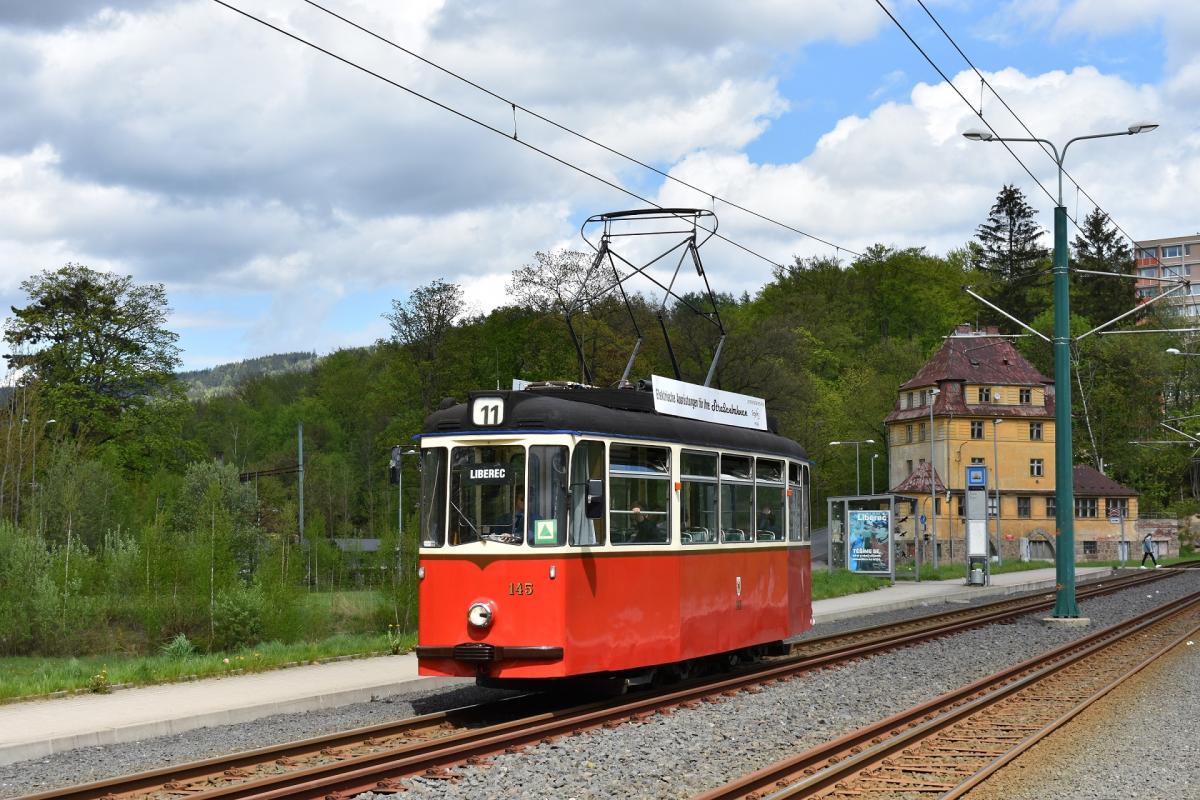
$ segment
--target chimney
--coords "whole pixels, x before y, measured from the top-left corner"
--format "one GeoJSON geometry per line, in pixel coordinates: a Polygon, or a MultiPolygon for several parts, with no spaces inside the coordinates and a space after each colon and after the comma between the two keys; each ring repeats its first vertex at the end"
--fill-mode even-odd
{"type": "Polygon", "coordinates": [[[971,323],[963,323],[956,326],[955,330],[955,334],[962,335],[969,335],[972,331],[972,327],[971,323]]]}

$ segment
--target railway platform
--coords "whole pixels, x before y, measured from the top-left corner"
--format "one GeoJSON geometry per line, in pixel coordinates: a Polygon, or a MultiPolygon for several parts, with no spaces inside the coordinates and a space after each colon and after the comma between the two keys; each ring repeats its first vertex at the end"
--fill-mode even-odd
{"type": "MultiPolygon", "coordinates": [[[[295,713],[340,706],[404,692],[470,684],[470,679],[418,677],[415,655],[411,653],[304,666],[252,674],[120,690],[108,695],[84,694],[0,705],[0,764],[10,764],[83,747],[136,741],[208,727],[236,724],[278,714],[295,713]]],[[[915,583],[900,583],[871,592],[814,602],[814,617],[817,624],[885,611],[1053,588],[1056,576],[1052,568],[993,576],[991,587],[967,587],[961,579],[915,583]]],[[[1113,572],[1108,568],[1078,568],[1079,582],[1098,579],[1113,572]]]]}

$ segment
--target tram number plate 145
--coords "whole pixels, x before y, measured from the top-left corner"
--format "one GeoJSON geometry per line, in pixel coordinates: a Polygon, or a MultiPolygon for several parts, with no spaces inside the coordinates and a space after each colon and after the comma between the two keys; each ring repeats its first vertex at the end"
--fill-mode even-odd
{"type": "Polygon", "coordinates": [[[527,596],[534,594],[534,587],[532,582],[517,583],[509,582],[508,595],[514,595],[527,596]]]}

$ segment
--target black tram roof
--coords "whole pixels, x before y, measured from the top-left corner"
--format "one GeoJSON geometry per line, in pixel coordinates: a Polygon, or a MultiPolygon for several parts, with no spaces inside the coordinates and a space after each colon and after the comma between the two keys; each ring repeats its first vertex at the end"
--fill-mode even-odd
{"type": "Polygon", "coordinates": [[[662,414],[654,412],[652,392],[633,389],[605,389],[573,386],[529,389],[518,391],[483,391],[470,393],[469,401],[446,407],[426,417],[422,436],[464,433],[567,431],[618,437],[648,438],[705,447],[768,453],[808,461],[806,450],[797,443],[776,433],[662,414]],[[472,421],[471,401],[481,397],[498,397],[504,401],[504,422],[495,429],[477,425],[472,421]]]}

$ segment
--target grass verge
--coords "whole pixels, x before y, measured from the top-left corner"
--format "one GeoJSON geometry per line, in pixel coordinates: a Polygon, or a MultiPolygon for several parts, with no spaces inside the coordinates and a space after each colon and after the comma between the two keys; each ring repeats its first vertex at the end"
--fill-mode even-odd
{"type": "Polygon", "coordinates": [[[263,643],[255,647],[226,652],[196,654],[183,657],[114,655],[76,658],[14,657],[0,658],[0,701],[22,697],[41,696],[64,691],[89,690],[103,692],[115,685],[145,685],[248,672],[258,672],[299,663],[307,663],[336,657],[409,650],[415,645],[415,634],[340,635],[318,641],[287,644],[276,642],[263,643]]]}

